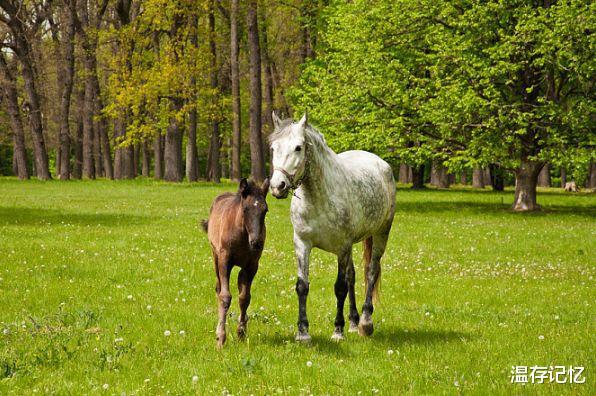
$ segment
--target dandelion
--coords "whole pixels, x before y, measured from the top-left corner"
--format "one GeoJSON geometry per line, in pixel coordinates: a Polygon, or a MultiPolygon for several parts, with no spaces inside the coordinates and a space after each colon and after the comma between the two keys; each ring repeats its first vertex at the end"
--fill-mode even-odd
{"type": "Polygon", "coordinates": [[[306,363],[307,367],[312,367],[313,364],[312,361],[307,361],[306,363]]]}
{"type": "Polygon", "coordinates": [[[192,378],[192,383],[194,384],[198,383],[199,379],[200,378],[196,375],[195,374],[192,378]]]}
{"type": "Polygon", "coordinates": [[[387,351],[388,355],[391,355],[395,352],[391,349],[390,349],[387,351]]]}
{"type": "Polygon", "coordinates": [[[171,335],[171,331],[169,330],[165,330],[164,332],[164,336],[169,337],[171,335]]]}
{"type": "Polygon", "coordinates": [[[145,383],[149,383],[150,381],[149,377],[148,379],[147,377],[144,381],[145,383]]]}
{"type": "Polygon", "coordinates": [[[10,329],[6,328],[4,329],[3,330],[3,334],[6,335],[10,334],[10,329]]]}
{"type": "Polygon", "coordinates": [[[121,337],[117,338],[114,340],[114,342],[119,343],[119,342],[123,342],[123,338],[121,337]]]}
{"type": "Polygon", "coordinates": [[[152,308],[152,306],[151,305],[147,305],[146,308],[147,310],[151,310],[152,308]]]}
{"type": "Polygon", "coordinates": [[[133,296],[132,295],[128,295],[127,298],[128,300],[132,300],[133,298],[133,296]]]}
{"type": "Polygon", "coordinates": [[[539,335],[538,338],[540,340],[544,340],[545,337],[543,335],[539,335]]]}
{"type": "Polygon", "coordinates": [[[109,384],[105,383],[105,385],[104,383],[102,387],[105,391],[106,390],[109,388],[109,384]]]}
{"type": "Polygon", "coordinates": [[[186,335],[184,334],[186,334],[184,330],[180,330],[179,333],[179,335],[184,336],[186,335]]]}

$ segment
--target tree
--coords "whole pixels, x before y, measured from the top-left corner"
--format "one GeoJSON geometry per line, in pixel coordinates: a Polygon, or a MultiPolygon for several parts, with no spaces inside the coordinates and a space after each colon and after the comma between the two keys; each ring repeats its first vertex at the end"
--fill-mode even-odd
{"type": "Polygon", "coordinates": [[[30,179],[29,173],[27,165],[27,156],[26,152],[24,131],[18,101],[18,96],[14,71],[10,69],[4,53],[0,51],[0,76],[3,78],[0,85],[4,94],[0,95],[0,99],[5,105],[9,114],[13,135],[13,156],[16,166],[17,174],[20,180],[30,179]]]}
{"type": "Polygon", "coordinates": [[[596,6],[583,1],[539,2],[530,1],[487,3],[424,1],[417,3],[384,0],[372,3],[361,0],[337,3],[330,12],[328,29],[318,59],[309,63],[293,96],[299,108],[310,107],[313,119],[323,122],[328,127],[330,143],[336,148],[363,148],[378,152],[385,158],[409,156],[419,161],[428,155],[454,171],[479,164],[494,163],[515,173],[516,185],[513,209],[519,211],[537,210],[536,189],[538,175],[545,162],[568,154],[583,164],[590,151],[590,121],[594,106],[592,95],[594,65],[592,31],[596,6]],[[421,142],[416,145],[407,145],[408,141],[421,142]]]}
{"type": "Polygon", "coordinates": [[[257,4],[257,0],[249,0],[248,4],[247,19],[249,48],[250,66],[250,101],[249,118],[251,165],[251,174],[254,180],[258,183],[262,182],[265,177],[265,168],[263,146],[261,118],[262,100],[261,77],[261,53],[260,49],[257,4]]]}
{"type": "Polygon", "coordinates": [[[230,13],[230,48],[232,103],[232,138],[231,179],[236,182],[239,182],[241,177],[241,157],[241,110],[240,87],[239,60],[238,16],[238,0],[231,0],[230,13]]]}
{"type": "Polygon", "coordinates": [[[44,135],[40,96],[38,91],[34,68],[34,58],[29,38],[34,35],[46,19],[47,10],[40,4],[32,4],[31,8],[20,2],[5,0],[0,0],[0,8],[3,12],[0,16],[0,21],[8,27],[11,33],[11,42],[9,46],[15,53],[21,65],[21,69],[27,101],[24,105],[25,113],[29,120],[35,155],[35,169],[38,179],[43,180],[51,179],[49,164],[44,135]]]}

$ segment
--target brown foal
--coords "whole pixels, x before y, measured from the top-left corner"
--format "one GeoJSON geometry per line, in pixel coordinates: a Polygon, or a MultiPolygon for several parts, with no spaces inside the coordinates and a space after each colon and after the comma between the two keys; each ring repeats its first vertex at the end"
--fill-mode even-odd
{"type": "Polygon", "coordinates": [[[251,285],[258,268],[258,264],[265,242],[266,232],[264,220],[267,210],[266,196],[269,188],[269,179],[266,179],[260,187],[253,182],[242,179],[237,193],[225,193],[217,197],[212,204],[208,220],[202,220],[203,229],[207,232],[211,246],[217,279],[216,286],[216,292],[218,299],[218,323],[216,331],[217,341],[217,346],[221,348],[226,340],[226,318],[232,299],[229,288],[229,279],[232,267],[237,266],[241,268],[238,277],[239,300],[240,312],[237,334],[240,339],[244,338],[246,334],[247,316],[246,312],[251,300],[251,285]]]}

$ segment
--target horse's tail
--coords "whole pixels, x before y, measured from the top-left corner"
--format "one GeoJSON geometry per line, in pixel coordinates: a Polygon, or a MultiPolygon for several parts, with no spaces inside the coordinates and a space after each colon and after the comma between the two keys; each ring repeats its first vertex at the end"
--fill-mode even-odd
{"type": "MultiPolygon", "coordinates": [[[[365,292],[368,290],[368,274],[372,258],[372,244],[373,240],[372,236],[363,241],[363,250],[364,270],[365,292]]],[[[381,269],[379,264],[379,272],[377,281],[373,289],[372,294],[373,302],[377,302],[379,299],[379,289],[381,278],[381,269]]]]}
{"type": "Polygon", "coordinates": [[[200,221],[201,226],[204,231],[204,232],[208,232],[208,219],[204,219],[200,221]]]}

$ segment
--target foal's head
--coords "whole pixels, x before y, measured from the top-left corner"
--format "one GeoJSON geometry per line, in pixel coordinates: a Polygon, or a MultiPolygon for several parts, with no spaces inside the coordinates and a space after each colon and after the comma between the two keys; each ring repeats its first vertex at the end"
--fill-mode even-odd
{"type": "Polygon", "coordinates": [[[274,112],[272,115],[275,126],[275,133],[271,135],[270,140],[271,144],[273,172],[271,179],[271,183],[272,195],[278,198],[286,198],[291,187],[295,189],[304,175],[306,162],[306,138],[307,118],[306,113],[299,122],[292,122],[292,119],[281,121],[274,112]]]}
{"type": "Polygon", "coordinates": [[[259,188],[253,181],[249,181],[242,179],[239,186],[239,193],[241,200],[241,205],[244,227],[248,235],[249,243],[251,249],[256,250],[262,249],[264,245],[265,235],[265,227],[264,222],[268,207],[266,201],[266,196],[269,189],[269,179],[267,178],[259,188]]]}

